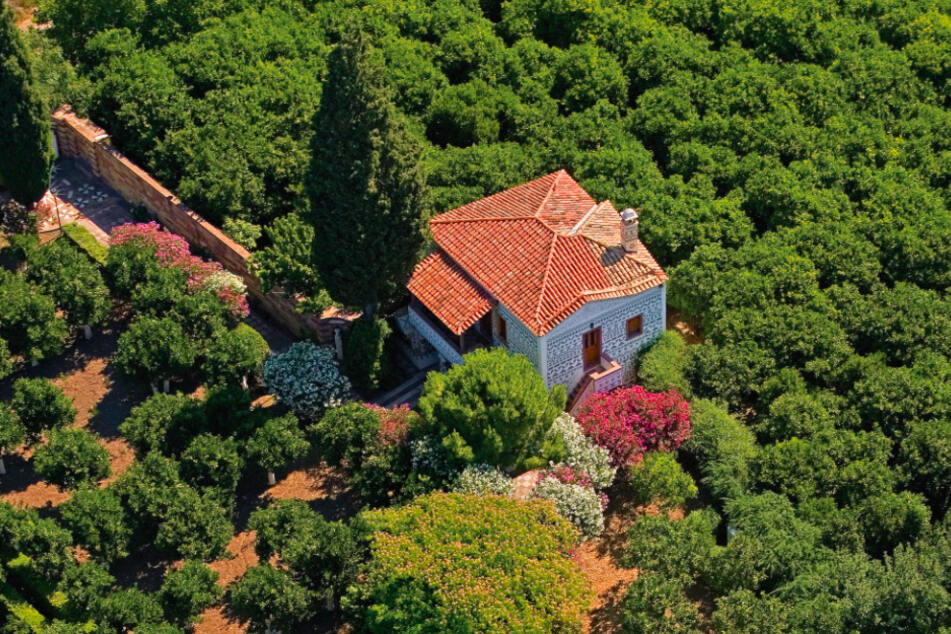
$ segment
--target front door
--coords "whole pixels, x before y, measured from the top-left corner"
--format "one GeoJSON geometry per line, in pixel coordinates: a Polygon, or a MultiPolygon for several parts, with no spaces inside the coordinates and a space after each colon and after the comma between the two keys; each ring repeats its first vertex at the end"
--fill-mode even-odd
{"type": "Polygon", "coordinates": [[[583,358],[585,370],[600,364],[601,355],[601,329],[597,328],[583,334],[583,358]]]}

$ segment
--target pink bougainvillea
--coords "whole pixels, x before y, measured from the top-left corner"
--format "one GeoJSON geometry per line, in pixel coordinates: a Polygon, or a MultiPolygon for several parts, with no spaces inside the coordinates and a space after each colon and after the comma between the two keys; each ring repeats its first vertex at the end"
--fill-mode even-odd
{"type": "Polygon", "coordinates": [[[379,441],[383,447],[391,447],[403,445],[407,442],[409,433],[413,427],[417,427],[420,423],[419,415],[406,404],[401,405],[392,409],[388,409],[372,404],[366,404],[369,408],[378,413],[380,417],[379,441]]]}
{"type": "Polygon", "coordinates": [[[593,394],[586,402],[577,420],[585,434],[610,452],[613,466],[621,467],[638,462],[645,451],[674,451],[690,436],[690,415],[688,402],[675,390],[657,393],[648,392],[640,385],[607,393],[593,394]]]}
{"type": "Polygon", "coordinates": [[[114,228],[110,234],[110,244],[116,246],[127,243],[132,243],[138,246],[153,249],[158,260],[165,266],[172,266],[189,256],[189,247],[186,240],[180,236],[162,230],[156,221],[146,223],[128,223],[114,228]]]}
{"type": "MultiPolygon", "coordinates": [[[[206,261],[190,253],[189,245],[183,237],[163,230],[155,221],[146,223],[129,223],[115,227],[110,234],[110,245],[115,246],[129,243],[152,250],[160,264],[166,267],[181,269],[187,273],[187,290],[193,293],[202,289],[208,279],[224,271],[220,263],[213,261],[206,261]]],[[[217,288],[213,291],[229,309],[237,319],[245,319],[249,313],[249,307],[243,285],[240,289],[229,287],[217,288]]]]}

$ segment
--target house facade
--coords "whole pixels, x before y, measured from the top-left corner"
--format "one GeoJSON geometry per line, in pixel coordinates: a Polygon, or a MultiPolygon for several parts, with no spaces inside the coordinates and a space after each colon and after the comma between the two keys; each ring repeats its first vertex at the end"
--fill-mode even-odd
{"type": "Polygon", "coordinates": [[[462,355],[477,347],[500,346],[529,358],[549,386],[562,383],[577,402],[591,392],[611,390],[624,382],[639,351],[663,333],[666,321],[666,275],[638,238],[638,216],[635,210],[617,211],[609,201],[597,203],[563,170],[434,217],[430,225],[437,248],[416,267],[408,284],[412,297],[407,318],[413,329],[449,363],[462,363],[462,355]]]}

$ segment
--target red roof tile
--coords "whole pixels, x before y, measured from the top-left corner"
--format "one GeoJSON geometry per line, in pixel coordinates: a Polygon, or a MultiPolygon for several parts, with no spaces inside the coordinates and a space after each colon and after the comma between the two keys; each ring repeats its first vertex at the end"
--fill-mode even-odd
{"type": "Polygon", "coordinates": [[[455,334],[462,334],[491,309],[493,303],[489,294],[477,284],[455,263],[444,252],[437,250],[422,261],[415,269],[408,285],[409,290],[455,334]]]}
{"type": "Polygon", "coordinates": [[[417,268],[409,284],[410,291],[443,320],[435,304],[446,314],[445,324],[461,333],[486,311],[473,317],[474,311],[481,310],[489,296],[496,298],[537,335],[542,336],[588,301],[633,295],[663,283],[668,278],[641,243],[633,254],[620,247],[620,216],[609,200],[598,204],[563,170],[474,202],[432,218],[430,225],[436,242],[449,258],[434,253],[417,268]],[[477,287],[489,292],[475,308],[477,287]],[[435,259],[441,262],[437,273],[435,259]]]}

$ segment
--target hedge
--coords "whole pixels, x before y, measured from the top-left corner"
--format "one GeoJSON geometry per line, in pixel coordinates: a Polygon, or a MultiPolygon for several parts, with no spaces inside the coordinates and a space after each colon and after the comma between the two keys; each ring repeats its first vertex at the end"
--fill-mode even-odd
{"type": "Polygon", "coordinates": [[[84,227],[74,223],[61,226],[63,234],[89,255],[93,260],[102,265],[106,264],[108,251],[108,247],[102,244],[84,227]]]}

